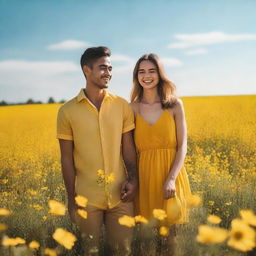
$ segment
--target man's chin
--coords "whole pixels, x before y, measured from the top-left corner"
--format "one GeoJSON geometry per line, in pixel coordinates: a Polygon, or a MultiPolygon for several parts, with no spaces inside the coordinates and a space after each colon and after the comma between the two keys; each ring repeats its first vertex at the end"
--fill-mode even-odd
{"type": "Polygon", "coordinates": [[[99,86],[101,89],[107,89],[109,86],[109,84],[103,84],[99,86]]]}

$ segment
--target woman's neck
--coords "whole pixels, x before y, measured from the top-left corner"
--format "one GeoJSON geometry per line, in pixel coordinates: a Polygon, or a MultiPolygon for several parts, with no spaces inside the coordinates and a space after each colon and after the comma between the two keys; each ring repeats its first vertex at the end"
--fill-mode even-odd
{"type": "Polygon", "coordinates": [[[148,104],[160,103],[160,98],[157,92],[157,90],[144,90],[143,93],[142,97],[140,101],[141,103],[148,104]]]}

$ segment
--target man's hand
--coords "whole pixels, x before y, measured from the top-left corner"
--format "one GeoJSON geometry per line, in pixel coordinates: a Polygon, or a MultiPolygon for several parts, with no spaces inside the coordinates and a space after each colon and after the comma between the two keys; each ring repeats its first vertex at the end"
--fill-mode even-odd
{"type": "Polygon", "coordinates": [[[167,180],[165,183],[164,187],[163,188],[164,199],[169,199],[175,197],[176,193],[176,191],[175,180],[167,180]]]}
{"type": "Polygon", "coordinates": [[[70,199],[69,201],[68,199],[68,208],[69,216],[71,220],[71,222],[75,223],[75,218],[77,209],[77,205],[76,205],[75,201],[70,199]]]}
{"type": "Polygon", "coordinates": [[[134,181],[132,183],[130,180],[130,182],[126,180],[122,183],[121,192],[121,198],[122,202],[129,202],[133,201],[136,195],[138,187],[138,183],[134,181]]]}
{"type": "Polygon", "coordinates": [[[137,162],[135,146],[132,131],[131,131],[124,133],[122,136],[122,153],[126,168],[127,174],[127,180],[122,183],[121,190],[121,198],[122,202],[129,202],[133,201],[136,195],[137,190],[138,186],[138,179],[137,166],[136,162],[137,162]]]}

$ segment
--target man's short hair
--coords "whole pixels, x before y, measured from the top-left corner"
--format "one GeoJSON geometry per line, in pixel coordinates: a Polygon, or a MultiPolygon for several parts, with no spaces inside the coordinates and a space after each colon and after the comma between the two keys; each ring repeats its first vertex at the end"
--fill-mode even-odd
{"type": "Polygon", "coordinates": [[[100,47],[95,47],[87,48],[81,57],[80,62],[82,70],[84,65],[91,67],[89,68],[92,68],[93,63],[99,58],[103,57],[104,56],[110,57],[111,56],[111,52],[109,48],[102,46],[98,46],[100,47]]]}

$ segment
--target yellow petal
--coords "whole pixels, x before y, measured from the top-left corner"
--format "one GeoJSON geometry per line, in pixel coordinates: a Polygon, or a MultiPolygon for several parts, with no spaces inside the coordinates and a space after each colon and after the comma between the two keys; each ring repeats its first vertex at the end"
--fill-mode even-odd
{"type": "Polygon", "coordinates": [[[198,227],[199,231],[199,232],[196,238],[198,242],[203,243],[209,244],[214,243],[221,243],[225,241],[228,235],[228,231],[222,228],[215,227],[211,227],[206,225],[201,225],[198,227]]]}
{"type": "Polygon", "coordinates": [[[29,248],[33,249],[37,249],[41,246],[40,245],[37,241],[31,241],[29,244],[29,248]]]}
{"type": "Polygon", "coordinates": [[[140,215],[134,217],[136,223],[140,223],[138,222],[143,223],[148,223],[148,220],[144,217],[140,215]]]}
{"type": "Polygon", "coordinates": [[[75,200],[78,206],[85,207],[87,206],[88,199],[86,197],[79,195],[78,194],[75,198],[75,200]]]}
{"type": "Polygon", "coordinates": [[[7,216],[11,214],[11,211],[8,210],[4,208],[0,208],[0,216],[7,216]]]}
{"type": "Polygon", "coordinates": [[[73,234],[69,232],[64,229],[60,228],[57,228],[54,233],[53,236],[53,237],[56,241],[67,249],[71,249],[74,245],[74,244],[77,239],[73,234]]]}
{"type": "Polygon", "coordinates": [[[168,236],[169,232],[169,229],[167,227],[163,226],[161,226],[159,230],[159,234],[162,236],[168,236]]]}
{"type": "Polygon", "coordinates": [[[186,200],[188,207],[195,207],[200,205],[202,200],[201,199],[199,195],[191,195],[193,194],[189,195],[186,199],[186,200]]]}
{"type": "Polygon", "coordinates": [[[135,219],[132,217],[125,215],[121,217],[118,219],[119,224],[122,225],[129,227],[135,226],[135,219]]]}
{"type": "Polygon", "coordinates": [[[213,224],[219,224],[221,222],[221,218],[215,215],[209,215],[207,219],[207,221],[213,224]]]}
{"type": "Polygon", "coordinates": [[[164,220],[167,216],[166,212],[164,210],[160,209],[155,209],[154,208],[153,213],[154,218],[161,220],[164,220]]]}
{"type": "Polygon", "coordinates": [[[55,200],[51,200],[48,202],[49,208],[50,208],[49,213],[56,215],[63,215],[61,216],[65,215],[66,209],[65,205],[55,200]]]}
{"type": "Polygon", "coordinates": [[[253,212],[252,210],[240,210],[240,214],[243,220],[248,224],[254,226],[256,226],[256,216],[253,212]]]}
{"type": "Polygon", "coordinates": [[[57,256],[57,254],[55,250],[54,249],[46,248],[45,247],[44,254],[45,254],[49,256],[57,256]]]}
{"type": "Polygon", "coordinates": [[[85,210],[79,209],[78,208],[77,212],[79,215],[80,216],[85,219],[87,219],[87,212],[85,210]]]}

